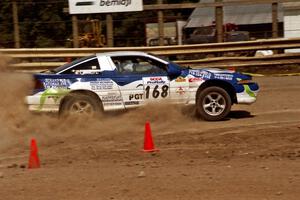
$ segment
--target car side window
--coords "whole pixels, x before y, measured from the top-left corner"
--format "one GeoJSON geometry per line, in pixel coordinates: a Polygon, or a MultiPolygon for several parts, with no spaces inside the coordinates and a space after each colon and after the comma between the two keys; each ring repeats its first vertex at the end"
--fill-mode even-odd
{"type": "Polygon", "coordinates": [[[90,74],[99,74],[100,72],[100,66],[97,58],[95,58],[81,63],[61,73],[64,74],[75,74],[79,75],[90,74]]]}
{"type": "Polygon", "coordinates": [[[166,69],[167,68],[164,64],[152,59],[147,57],[137,56],[120,56],[116,57],[112,57],[112,59],[119,73],[124,74],[167,74],[166,69]]]}

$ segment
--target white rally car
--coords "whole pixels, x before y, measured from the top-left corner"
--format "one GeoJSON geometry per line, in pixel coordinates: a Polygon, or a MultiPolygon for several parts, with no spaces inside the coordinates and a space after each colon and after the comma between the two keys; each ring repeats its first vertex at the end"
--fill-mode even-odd
{"type": "Polygon", "coordinates": [[[236,103],[243,104],[250,104],[256,101],[256,98],[259,88],[257,84],[253,82],[251,76],[231,71],[212,69],[193,69],[182,67],[172,62],[157,57],[153,55],[141,52],[125,51],[127,52],[118,52],[100,53],[79,59],[55,69],[34,75],[35,85],[32,95],[27,97],[27,101],[30,110],[44,112],[42,111],[58,112],[62,114],[82,113],[92,115],[103,112],[113,110],[121,110],[139,106],[151,101],[158,101],[164,99],[173,103],[190,104],[194,105],[199,116],[205,120],[213,121],[220,120],[226,117],[230,111],[232,104],[236,103]]]}

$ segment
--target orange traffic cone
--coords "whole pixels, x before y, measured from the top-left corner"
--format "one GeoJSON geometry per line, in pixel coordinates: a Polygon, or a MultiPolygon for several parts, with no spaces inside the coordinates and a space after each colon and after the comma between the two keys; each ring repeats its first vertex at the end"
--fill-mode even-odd
{"type": "Polygon", "coordinates": [[[33,139],[31,141],[31,146],[29,161],[28,167],[29,169],[40,168],[40,162],[38,156],[38,150],[37,146],[36,141],[37,140],[33,139]]]}
{"type": "Polygon", "coordinates": [[[143,151],[146,152],[150,152],[159,151],[159,150],[154,148],[154,144],[153,142],[152,135],[151,131],[150,124],[149,122],[146,122],[145,127],[144,143],[144,147],[143,151]]]}

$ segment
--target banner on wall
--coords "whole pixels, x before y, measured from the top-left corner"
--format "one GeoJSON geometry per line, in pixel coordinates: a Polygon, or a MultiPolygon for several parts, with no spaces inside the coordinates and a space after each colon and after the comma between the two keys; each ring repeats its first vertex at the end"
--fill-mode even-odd
{"type": "Polygon", "coordinates": [[[143,1],[141,0],[69,0],[69,13],[72,14],[80,14],[101,13],[106,13],[123,12],[142,11],[143,9],[143,1]]]}

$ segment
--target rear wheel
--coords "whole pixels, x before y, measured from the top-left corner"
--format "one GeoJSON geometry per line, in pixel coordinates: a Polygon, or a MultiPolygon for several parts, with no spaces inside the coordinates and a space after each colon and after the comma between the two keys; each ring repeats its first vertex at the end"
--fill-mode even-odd
{"type": "Polygon", "coordinates": [[[199,95],[198,94],[197,105],[197,112],[202,119],[209,121],[216,121],[224,119],[227,116],[231,109],[231,103],[232,105],[231,99],[229,95],[224,89],[219,87],[213,86],[214,87],[210,87],[203,89],[199,95]]]}
{"type": "Polygon", "coordinates": [[[79,116],[94,117],[102,113],[102,108],[100,102],[92,96],[84,94],[78,94],[74,93],[76,94],[71,94],[65,97],[66,98],[61,108],[60,114],[63,116],[79,116]]]}

